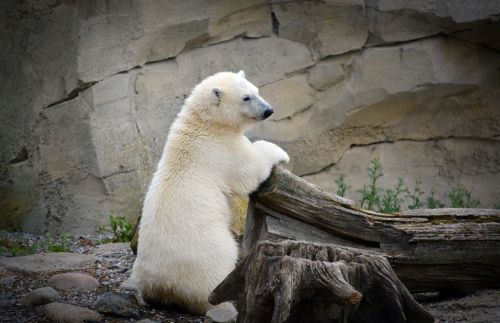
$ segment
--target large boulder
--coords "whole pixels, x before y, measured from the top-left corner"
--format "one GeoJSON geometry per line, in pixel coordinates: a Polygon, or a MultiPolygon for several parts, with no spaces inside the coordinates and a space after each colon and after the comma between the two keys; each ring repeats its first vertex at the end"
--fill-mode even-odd
{"type": "Polygon", "coordinates": [[[400,42],[440,34],[450,34],[475,42],[487,44],[492,47],[499,49],[500,41],[497,36],[499,29],[498,23],[500,11],[500,2],[488,0],[468,1],[441,0],[396,1],[392,0],[367,0],[366,4],[369,29],[371,37],[369,41],[371,45],[390,42],[400,42]]]}
{"type": "MultiPolygon", "coordinates": [[[[349,1],[339,0],[298,2],[277,0],[225,1],[137,1],[101,2],[46,0],[35,2],[0,1],[0,40],[4,48],[0,53],[0,114],[0,227],[42,232],[91,232],[108,221],[109,214],[126,216],[133,222],[140,212],[143,197],[160,156],[169,127],[194,85],[207,76],[221,70],[245,70],[247,77],[261,88],[261,94],[276,108],[273,117],[253,129],[249,136],[275,141],[290,152],[292,170],[334,190],[332,175],[342,173],[350,177],[356,168],[365,169],[368,160],[353,159],[348,166],[343,160],[357,151],[371,149],[367,159],[384,154],[419,154],[425,145],[431,160],[439,157],[437,149],[427,149],[432,142],[440,147],[453,139],[446,168],[422,181],[447,186],[466,178],[485,206],[490,206],[500,198],[491,188],[499,172],[494,161],[500,126],[498,72],[500,56],[498,52],[500,30],[498,1],[444,1],[424,0],[405,2],[386,0],[349,1]],[[467,153],[476,153],[475,163],[469,163],[467,153]],[[399,147],[393,151],[381,148],[392,143],[399,147]],[[400,148],[402,141],[419,143],[400,148]]],[[[424,163],[401,169],[409,178],[426,172],[424,163]]],[[[387,176],[393,167],[383,162],[387,176]]]]}
{"type": "Polygon", "coordinates": [[[271,32],[271,17],[267,14],[268,10],[267,2],[263,0],[187,1],[157,1],[139,2],[128,0],[103,4],[83,1],[78,3],[80,43],[80,50],[78,54],[78,73],[84,82],[99,80],[121,71],[125,71],[137,66],[174,57],[186,50],[228,40],[236,36],[257,37],[269,36],[271,32]]]}
{"type": "Polygon", "coordinates": [[[307,1],[303,2],[295,1],[287,1],[273,0],[271,8],[275,19],[276,31],[279,36],[307,45],[310,49],[314,57],[318,59],[326,56],[339,54],[359,49],[364,45],[368,37],[368,27],[366,18],[365,5],[363,0],[355,0],[351,1],[339,0],[331,0],[323,2],[315,1],[307,1]]]}

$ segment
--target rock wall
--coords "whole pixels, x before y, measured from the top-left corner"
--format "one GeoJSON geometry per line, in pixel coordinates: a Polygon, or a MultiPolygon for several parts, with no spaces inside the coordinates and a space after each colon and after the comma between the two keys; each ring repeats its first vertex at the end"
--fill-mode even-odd
{"type": "MultiPolygon", "coordinates": [[[[367,181],[365,170],[372,158],[380,157],[385,176],[381,185],[389,185],[402,175],[409,183],[420,174],[426,190],[435,185],[444,200],[450,185],[461,183],[472,187],[484,207],[500,201],[500,73],[500,1],[420,0],[416,1],[368,0],[293,1],[231,0],[135,1],[131,0],[77,1],[44,0],[40,1],[1,1],[0,6],[0,44],[0,114],[0,226],[40,232],[90,232],[106,222],[110,213],[136,218],[140,211],[143,196],[160,155],[170,125],[193,86],[208,75],[221,70],[245,70],[248,78],[261,88],[261,93],[276,108],[273,117],[251,131],[249,137],[269,139],[283,146],[291,154],[293,171],[329,190],[335,190],[334,177],[343,173],[351,186],[359,189],[367,181]]],[[[348,197],[358,198],[353,188],[348,197]]]]}

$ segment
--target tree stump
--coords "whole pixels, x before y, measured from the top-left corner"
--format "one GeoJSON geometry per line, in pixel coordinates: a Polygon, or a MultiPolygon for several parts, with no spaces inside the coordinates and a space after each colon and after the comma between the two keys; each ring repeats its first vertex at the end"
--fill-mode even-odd
{"type": "Polygon", "coordinates": [[[215,289],[210,297],[210,302],[216,304],[227,301],[236,301],[238,305],[238,322],[250,323],[265,322],[279,323],[286,322],[385,322],[413,322],[417,323],[434,322],[433,317],[415,301],[410,293],[398,278],[385,258],[375,253],[329,245],[316,244],[305,242],[287,240],[278,242],[260,241],[254,246],[249,254],[223,282],[215,289]]]}
{"type": "Polygon", "coordinates": [[[500,288],[500,210],[484,209],[422,209],[406,211],[395,214],[383,214],[358,208],[344,199],[327,192],[297,176],[281,166],[276,166],[271,175],[251,197],[249,205],[243,241],[243,256],[250,251],[257,241],[287,239],[329,243],[342,246],[378,252],[386,257],[398,276],[408,289],[413,292],[427,292],[456,291],[468,293],[480,288],[500,288]]]}

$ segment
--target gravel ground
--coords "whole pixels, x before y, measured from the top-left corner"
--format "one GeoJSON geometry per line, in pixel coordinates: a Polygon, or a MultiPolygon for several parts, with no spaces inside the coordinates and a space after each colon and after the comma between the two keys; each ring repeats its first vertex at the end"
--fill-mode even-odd
{"type": "MultiPolygon", "coordinates": [[[[111,238],[110,233],[90,236],[72,237],[68,244],[71,252],[83,254],[92,254],[98,257],[96,265],[90,268],[79,270],[96,278],[102,284],[98,289],[91,291],[74,291],[60,292],[61,296],[59,302],[86,307],[96,310],[99,297],[107,292],[114,292],[129,299],[135,299],[131,292],[120,290],[119,285],[129,277],[131,268],[135,257],[127,244],[110,244],[98,245],[99,242],[111,238]]],[[[436,295],[421,296],[417,298],[430,313],[436,318],[436,322],[460,322],[493,323],[500,322],[500,290],[484,290],[462,298],[440,300],[436,295]]],[[[25,295],[34,289],[47,286],[47,280],[56,272],[37,274],[10,273],[0,270],[0,322],[49,322],[43,311],[43,305],[28,310],[21,304],[25,295]]],[[[139,309],[140,318],[160,322],[204,322],[205,318],[165,308],[156,308],[149,306],[138,306],[135,301],[133,306],[139,309]]],[[[46,238],[26,233],[15,233],[0,231],[0,241],[13,240],[22,240],[27,244],[38,243],[40,247],[37,252],[46,251],[46,238]]],[[[116,317],[106,315],[103,322],[134,322],[136,319],[116,317]]],[[[0,257],[11,256],[5,249],[0,249],[0,257]]],[[[52,239],[52,243],[58,243],[59,239],[52,239]]]]}
{"type": "Polygon", "coordinates": [[[500,290],[482,290],[470,295],[458,298],[452,298],[444,300],[439,300],[421,301],[421,303],[435,318],[437,322],[442,323],[447,322],[496,323],[500,322],[500,290]]]}
{"type": "MultiPolygon", "coordinates": [[[[100,295],[111,291],[130,299],[135,297],[129,292],[119,289],[119,285],[129,277],[131,268],[135,257],[127,244],[106,244],[98,246],[96,242],[111,238],[111,235],[99,235],[73,238],[70,244],[71,251],[76,253],[97,255],[100,259],[93,268],[78,270],[96,278],[102,284],[97,290],[89,291],[75,291],[59,292],[61,296],[59,302],[96,309],[96,304],[100,295]]],[[[5,272],[0,269],[0,322],[49,322],[43,312],[43,305],[28,310],[21,304],[25,295],[34,289],[47,286],[48,279],[58,272],[45,273],[38,275],[31,275],[5,272]]],[[[148,319],[159,322],[204,322],[204,318],[199,316],[193,316],[186,313],[176,312],[171,309],[161,308],[154,308],[150,306],[138,306],[141,319],[148,319]]],[[[26,233],[15,233],[0,231],[0,239],[20,239],[29,242],[42,242],[46,238],[26,233]]],[[[105,316],[103,322],[135,322],[135,319],[105,316]]],[[[55,238],[54,243],[59,242],[55,238]]],[[[1,256],[8,254],[4,252],[1,256]]]]}

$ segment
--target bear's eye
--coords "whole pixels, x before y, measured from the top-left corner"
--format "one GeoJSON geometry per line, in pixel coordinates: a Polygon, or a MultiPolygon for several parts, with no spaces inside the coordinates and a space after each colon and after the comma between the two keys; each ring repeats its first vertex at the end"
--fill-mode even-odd
{"type": "Polygon", "coordinates": [[[242,100],[245,102],[247,102],[251,100],[251,97],[247,95],[245,95],[242,100]]]}

